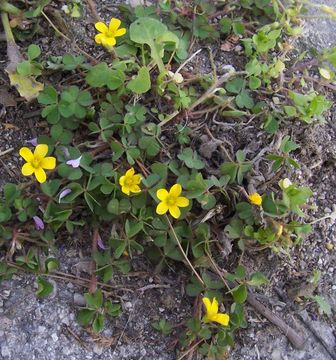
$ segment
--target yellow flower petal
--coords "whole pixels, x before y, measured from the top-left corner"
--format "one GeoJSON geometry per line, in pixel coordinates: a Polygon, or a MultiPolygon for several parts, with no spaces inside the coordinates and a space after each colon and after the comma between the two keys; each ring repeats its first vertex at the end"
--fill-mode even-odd
{"type": "Polygon", "coordinates": [[[248,198],[250,202],[251,203],[255,205],[260,206],[262,203],[262,197],[257,193],[253,193],[248,196],[248,198]]]}
{"type": "Polygon", "coordinates": [[[211,302],[209,298],[205,297],[204,296],[202,300],[204,305],[205,305],[207,315],[209,312],[210,310],[211,312],[211,302]]]}
{"type": "Polygon", "coordinates": [[[141,175],[137,174],[133,176],[133,180],[135,184],[140,184],[141,180],[141,175]]]}
{"type": "Polygon", "coordinates": [[[222,314],[220,313],[216,315],[212,318],[212,321],[214,321],[222,325],[227,326],[228,326],[230,318],[228,314],[222,314]]]}
{"type": "Polygon", "coordinates": [[[133,167],[129,169],[125,174],[126,177],[132,177],[134,175],[135,171],[133,167]]]}
{"type": "Polygon", "coordinates": [[[181,213],[180,208],[179,210],[178,206],[169,206],[169,211],[172,216],[176,219],[178,219],[180,217],[181,213]]]}
{"type": "Polygon", "coordinates": [[[187,207],[189,204],[189,199],[188,199],[185,197],[178,197],[176,200],[176,205],[179,207],[187,207]]]}
{"type": "Polygon", "coordinates": [[[169,192],[170,195],[178,197],[181,193],[182,192],[182,188],[180,184],[176,184],[172,186],[169,192]]]}
{"type": "Polygon", "coordinates": [[[156,193],[157,198],[162,201],[163,201],[167,198],[168,194],[168,191],[165,189],[158,189],[156,193]]]}
{"type": "Polygon", "coordinates": [[[30,149],[26,147],[22,147],[19,152],[20,155],[25,161],[29,162],[33,160],[34,158],[33,154],[30,149]]]}
{"type": "Polygon", "coordinates": [[[168,210],[168,206],[163,202],[161,202],[157,205],[156,209],[156,213],[160,215],[161,215],[165,214],[168,210]]]}
{"type": "Polygon", "coordinates": [[[121,176],[119,180],[119,184],[120,186],[124,186],[125,182],[126,176],[121,176]]]}
{"type": "Polygon", "coordinates": [[[41,163],[41,167],[44,169],[48,169],[50,170],[55,168],[56,166],[56,158],[54,157],[46,157],[42,159],[41,163]]]}
{"type": "Polygon", "coordinates": [[[97,22],[96,24],[95,22],[95,27],[99,32],[104,33],[108,31],[108,27],[102,22],[97,22]]]}
{"type": "Polygon", "coordinates": [[[213,298],[210,309],[209,310],[207,313],[208,316],[211,321],[212,319],[212,317],[216,315],[218,312],[218,300],[217,302],[216,298],[213,298]]]}
{"type": "Polygon", "coordinates": [[[95,41],[97,44],[101,44],[103,43],[103,39],[104,39],[107,37],[103,34],[99,34],[95,35],[95,41]]]}
{"type": "Polygon", "coordinates": [[[141,192],[141,188],[137,185],[133,185],[132,187],[131,185],[130,191],[133,193],[137,193],[141,192]]]}
{"type": "Polygon", "coordinates": [[[35,169],[34,172],[36,178],[39,183],[44,183],[46,180],[46,175],[45,171],[41,168],[37,168],[39,169],[35,169]]]}
{"type": "Polygon", "coordinates": [[[122,28],[118,29],[115,33],[115,37],[119,37],[124,35],[126,33],[126,29],[125,28],[122,28]]]}
{"type": "Polygon", "coordinates": [[[130,188],[126,186],[122,186],[122,188],[121,189],[124,194],[129,195],[130,195],[130,188]]]}
{"type": "Polygon", "coordinates": [[[31,165],[30,163],[25,163],[21,169],[22,174],[25,176],[29,176],[33,174],[34,170],[34,169],[31,165]]]}
{"type": "Polygon", "coordinates": [[[112,18],[109,24],[109,30],[112,32],[116,32],[120,26],[121,25],[121,21],[120,20],[116,18],[112,18]]]}
{"type": "Polygon", "coordinates": [[[43,158],[47,155],[48,151],[48,145],[44,144],[38,144],[35,149],[34,153],[34,157],[43,158]]]}
{"type": "Polygon", "coordinates": [[[102,45],[104,45],[106,47],[113,47],[116,43],[116,41],[114,37],[111,38],[105,37],[102,40],[102,45]]]}

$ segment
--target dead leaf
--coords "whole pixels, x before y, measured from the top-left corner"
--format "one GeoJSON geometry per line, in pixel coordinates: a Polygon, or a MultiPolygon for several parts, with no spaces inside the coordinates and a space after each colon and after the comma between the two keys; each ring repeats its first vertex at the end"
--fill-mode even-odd
{"type": "Polygon", "coordinates": [[[36,98],[43,89],[44,88],[44,84],[37,81],[31,76],[26,76],[15,73],[8,73],[11,85],[16,87],[20,95],[26,99],[28,101],[30,101],[36,98]]]}
{"type": "Polygon", "coordinates": [[[19,130],[21,129],[16,126],[12,124],[8,123],[4,123],[3,126],[5,129],[6,130],[14,129],[15,130],[19,130]]]}
{"type": "Polygon", "coordinates": [[[25,98],[28,101],[35,99],[44,88],[44,84],[37,81],[34,77],[17,74],[16,70],[17,64],[23,61],[23,58],[17,45],[13,42],[9,41],[7,44],[7,54],[9,62],[5,70],[8,74],[10,81],[11,86],[15,86],[21,96],[25,98]]]}
{"type": "Polygon", "coordinates": [[[229,36],[228,36],[225,41],[221,46],[221,50],[224,51],[229,52],[227,51],[232,51],[238,43],[240,38],[237,35],[233,34],[229,36]]]}

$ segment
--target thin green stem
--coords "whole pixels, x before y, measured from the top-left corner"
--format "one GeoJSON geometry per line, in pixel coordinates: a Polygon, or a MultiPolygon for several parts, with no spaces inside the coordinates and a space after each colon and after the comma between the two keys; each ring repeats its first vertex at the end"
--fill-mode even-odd
{"type": "Polygon", "coordinates": [[[17,16],[21,14],[21,10],[15,6],[4,0],[0,1],[0,10],[7,13],[12,14],[17,16]]]}
{"type": "Polygon", "coordinates": [[[5,32],[6,40],[8,44],[10,42],[15,43],[15,40],[10,26],[7,12],[1,12],[1,19],[5,32]]]}
{"type": "Polygon", "coordinates": [[[174,238],[183,256],[190,268],[197,278],[202,285],[204,286],[205,284],[204,282],[194,267],[191,263],[181,244],[169,218],[166,214],[165,216],[166,220],[167,221],[174,238]]]}

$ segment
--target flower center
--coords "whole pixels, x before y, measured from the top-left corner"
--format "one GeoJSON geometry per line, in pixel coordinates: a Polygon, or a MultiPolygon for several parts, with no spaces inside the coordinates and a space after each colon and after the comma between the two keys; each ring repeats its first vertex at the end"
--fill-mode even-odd
{"type": "Polygon", "coordinates": [[[41,161],[40,159],[36,158],[34,158],[31,163],[31,166],[36,169],[40,167],[41,161]]]}
{"type": "Polygon", "coordinates": [[[176,205],[176,200],[177,200],[175,196],[169,195],[168,196],[166,200],[166,204],[169,206],[173,206],[176,205]]]}
{"type": "Polygon", "coordinates": [[[114,38],[115,36],[115,31],[108,30],[105,35],[109,38],[114,38]]]}
{"type": "Polygon", "coordinates": [[[125,184],[127,187],[131,187],[133,184],[133,178],[126,178],[125,180],[125,184]]]}

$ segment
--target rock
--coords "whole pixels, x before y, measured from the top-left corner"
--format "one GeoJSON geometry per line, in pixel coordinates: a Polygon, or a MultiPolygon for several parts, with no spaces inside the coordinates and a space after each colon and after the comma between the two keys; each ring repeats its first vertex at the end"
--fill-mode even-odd
{"type": "Polygon", "coordinates": [[[1,348],[1,355],[4,357],[9,357],[11,356],[11,352],[8,346],[2,345],[1,348]]]}
{"type": "Polygon", "coordinates": [[[271,355],[271,359],[274,360],[282,360],[283,358],[280,350],[278,349],[274,349],[271,355]]]}
{"type": "Polygon", "coordinates": [[[98,355],[101,355],[103,352],[103,347],[99,346],[100,345],[95,344],[93,348],[93,352],[98,355]]]}
{"type": "Polygon", "coordinates": [[[38,328],[38,333],[44,333],[46,331],[46,327],[44,326],[39,325],[38,328]]]}
{"type": "Polygon", "coordinates": [[[124,305],[125,309],[128,310],[132,309],[133,306],[131,302],[127,301],[129,302],[125,302],[124,305]]]}
{"type": "Polygon", "coordinates": [[[85,299],[83,295],[78,293],[74,293],[73,298],[74,303],[79,306],[85,306],[86,304],[86,303],[85,299]]]}

